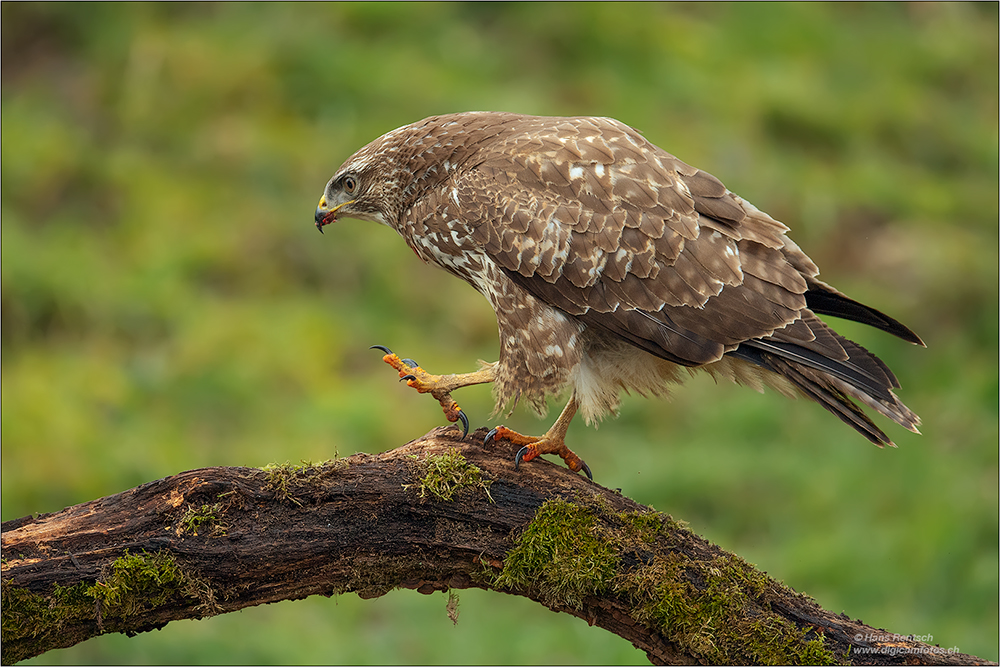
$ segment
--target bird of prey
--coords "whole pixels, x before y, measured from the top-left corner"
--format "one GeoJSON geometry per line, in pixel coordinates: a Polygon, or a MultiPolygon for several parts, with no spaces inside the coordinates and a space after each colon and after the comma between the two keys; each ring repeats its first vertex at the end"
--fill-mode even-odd
{"type": "Polygon", "coordinates": [[[730,191],[717,178],[682,161],[646,140],[638,131],[614,119],[601,117],[541,117],[495,112],[468,112],[430,117],[388,132],[350,156],[327,183],[314,217],[319,230],[343,217],[374,221],[395,229],[419,258],[465,280],[487,298],[497,315],[500,347],[499,360],[467,374],[435,375],[384,348],[385,358],[411,386],[438,399],[449,421],[469,422],[450,394],[459,387],[492,382],[498,411],[522,398],[542,413],[546,396],[571,389],[570,399],[554,424],[542,437],[525,436],[499,425],[487,436],[521,445],[514,466],[548,452],[560,455],[572,471],[591,471],[564,443],[568,425],[578,411],[589,424],[618,408],[621,390],[655,396],[683,378],[685,370],[701,369],[762,391],[764,385],[812,399],[880,447],[894,444],[854,400],[916,433],[920,419],[893,394],[899,381],[882,360],[827,326],[817,315],[828,315],[867,324],[920,346],[920,338],[900,322],[852,299],[819,279],[817,266],[786,234],[789,228],[730,191]]]}

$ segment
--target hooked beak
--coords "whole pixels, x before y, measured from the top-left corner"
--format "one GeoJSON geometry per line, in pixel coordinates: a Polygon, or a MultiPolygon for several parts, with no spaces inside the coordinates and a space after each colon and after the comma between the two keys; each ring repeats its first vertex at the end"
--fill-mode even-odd
{"type": "Polygon", "coordinates": [[[344,202],[334,207],[330,208],[325,196],[320,200],[315,213],[315,224],[318,230],[322,233],[323,227],[336,221],[336,214],[338,210],[347,205],[353,203],[354,200],[344,202]]]}

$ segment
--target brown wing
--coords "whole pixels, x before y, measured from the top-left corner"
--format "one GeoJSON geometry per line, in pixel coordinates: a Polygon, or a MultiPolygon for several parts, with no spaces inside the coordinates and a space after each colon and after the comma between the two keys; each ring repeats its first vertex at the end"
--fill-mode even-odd
{"type": "Polygon", "coordinates": [[[472,165],[456,177],[454,194],[474,238],[511,279],[535,296],[595,327],[603,328],[658,356],[690,367],[710,363],[729,353],[788,377],[806,393],[877,443],[890,441],[854,405],[844,408],[843,394],[852,395],[914,431],[917,418],[890,391],[899,384],[886,366],[863,348],[834,333],[807,309],[814,300],[817,311],[866,322],[917,343],[920,339],[898,322],[850,299],[818,280],[816,265],[784,235],[788,228],[728,191],[717,178],[684,163],[646,141],[637,132],[614,120],[599,118],[559,119],[526,118],[506,129],[472,165]]]}
{"type": "Polygon", "coordinates": [[[457,192],[464,214],[472,216],[473,237],[515,281],[535,296],[594,325],[613,331],[646,350],[687,366],[713,362],[746,340],[767,336],[797,319],[806,305],[807,278],[782,256],[787,228],[729,193],[718,180],[653,146],[628,127],[609,119],[572,119],[556,125],[532,118],[512,138],[502,138],[476,168],[466,172],[458,181],[457,192]]]}

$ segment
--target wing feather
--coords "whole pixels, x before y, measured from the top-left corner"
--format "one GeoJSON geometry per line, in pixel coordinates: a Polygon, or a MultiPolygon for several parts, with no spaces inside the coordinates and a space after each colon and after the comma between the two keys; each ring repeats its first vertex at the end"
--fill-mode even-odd
{"type": "MultiPolygon", "coordinates": [[[[522,130],[536,134],[546,150],[530,150],[531,145],[516,139],[505,144],[502,139],[476,167],[460,176],[467,181],[458,188],[462,208],[471,218],[472,237],[503,270],[519,275],[518,281],[527,291],[576,316],[594,310],[594,317],[609,313],[607,304],[613,300],[618,310],[665,314],[699,336],[722,336],[710,346],[717,359],[727,347],[747,339],[768,335],[794,321],[805,304],[806,280],[781,255],[784,226],[746,206],[713,176],[688,165],[657,148],[625,126],[607,119],[579,119],[572,124],[530,124],[522,130]],[[596,284],[604,286],[600,291],[576,292],[596,284]],[[552,291],[545,285],[569,282],[552,291]],[[739,326],[722,326],[727,321],[739,321],[739,326]]],[[[649,320],[627,320],[646,332],[649,320]]],[[[619,330],[626,322],[619,317],[614,326],[619,330]]]]}
{"type": "Polygon", "coordinates": [[[787,227],[727,190],[719,180],[654,146],[629,127],[608,118],[577,118],[558,123],[524,116],[516,131],[509,126],[478,156],[475,166],[454,175],[454,187],[471,237],[513,281],[538,299],[655,355],[688,366],[708,364],[728,353],[786,377],[799,389],[878,444],[890,442],[850,399],[855,398],[913,430],[919,421],[891,392],[899,383],[887,366],[864,348],[836,334],[809,310],[867,323],[918,344],[921,340],[902,324],[847,297],[817,279],[817,266],[786,236],[787,227]]]}

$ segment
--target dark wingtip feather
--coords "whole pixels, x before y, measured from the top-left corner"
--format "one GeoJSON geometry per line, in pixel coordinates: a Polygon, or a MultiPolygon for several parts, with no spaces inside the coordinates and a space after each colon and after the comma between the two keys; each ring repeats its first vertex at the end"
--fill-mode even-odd
{"type": "Polygon", "coordinates": [[[897,320],[875,309],[856,301],[817,281],[805,294],[806,299],[809,309],[818,314],[824,314],[865,324],[894,335],[908,342],[925,347],[926,345],[917,334],[897,320]]]}

